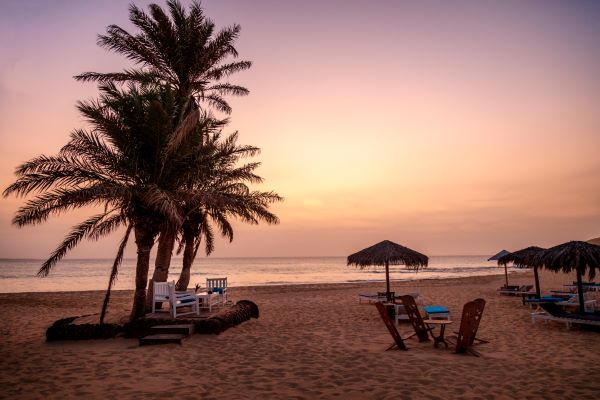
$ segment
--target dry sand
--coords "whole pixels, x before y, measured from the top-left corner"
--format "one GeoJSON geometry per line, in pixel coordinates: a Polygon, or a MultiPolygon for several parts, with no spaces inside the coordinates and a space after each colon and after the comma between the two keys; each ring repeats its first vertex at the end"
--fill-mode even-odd
{"type": "MultiPolygon", "coordinates": [[[[358,305],[357,293],[381,290],[383,284],[349,284],[231,288],[231,298],[252,300],[259,305],[261,316],[218,335],[195,335],[180,345],[138,347],[136,340],[120,338],[77,342],[46,343],[44,334],[47,327],[58,318],[97,312],[102,300],[102,292],[84,292],[0,294],[0,367],[0,398],[182,398],[227,399],[328,398],[355,399],[439,398],[600,399],[600,332],[566,328],[564,324],[532,324],[529,308],[522,305],[520,299],[497,295],[495,289],[503,284],[503,275],[458,279],[392,283],[396,292],[419,290],[428,303],[448,306],[456,321],[449,330],[457,330],[463,303],[482,296],[487,302],[478,336],[491,342],[477,347],[484,357],[457,355],[450,350],[434,349],[431,342],[419,343],[414,338],[407,341],[408,351],[383,351],[392,341],[373,305],[358,305]]],[[[557,287],[573,278],[543,272],[541,279],[543,289],[557,287]]],[[[131,292],[114,292],[112,310],[124,313],[131,300],[131,292]]],[[[531,272],[511,276],[511,283],[532,283],[531,272]]],[[[409,332],[410,326],[403,324],[400,332],[409,332]]]]}

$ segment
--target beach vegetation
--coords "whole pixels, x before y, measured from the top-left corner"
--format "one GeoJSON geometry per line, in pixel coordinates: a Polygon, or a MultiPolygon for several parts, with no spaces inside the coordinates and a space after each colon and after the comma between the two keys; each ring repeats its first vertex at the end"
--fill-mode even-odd
{"type": "Polygon", "coordinates": [[[101,212],[76,225],[41,267],[39,275],[46,276],[60,259],[84,239],[97,239],[125,226],[125,231],[112,269],[102,314],[105,312],[111,287],[117,274],[130,233],[134,234],[137,250],[135,289],[131,318],[144,315],[150,255],[155,239],[164,226],[181,227],[188,216],[197,213],[207,217],[223,218],[232,214],[248,222],[256,222],[261,218],[276,223],[276,217],[267,211],[268,204],[279,199],[275,193],[251,191],[244,181],[257,182],[261,179],[252,172],[259,164],[237,165],[238,158],[255,154],[258,150],[254,147],[237,145],[237,133],[222,138],[221,124],[209,115],[204,115],[194,124],[174,125],[177,114],[176,96],[169,87],[140,88],[132,83],[124,90],[110,83],[100,85],[100,99],[78,103],[78,108],[91,127],[73,131],[67,144],[54,156],[39,156],[17,167],[17,180],[4,190],[4,196],[37,194],[17,211],[12,223],[21,226],[42,223],[51,216],[88,206],[101,206],[101,212]]]}
{"type": "MultiPolygon", "coordinates": [[[[144,85],[163,84],[173,88],[180,104],[180,122],[195,116],[199,110],[213,108],[228,115],[232,110],[225,97],[229,95],[244,96],[250,92],[244,87],[227,81],[232,74],[249,69],[252,62],[239,59],[235,44],[241,30],[240,25],[236,24],[217,30],[213,21],[206,16],[199,2],[192,2],[186,10],[177,0],[169,0],[166,5],[166,10],[156,4],[149,4],[147,13],[133,4],[129,7],[129,19],[137,29],[137,33],[131,33],[117,25],[110,25],[105,35],[98,35],[98,45],[108,50],[124,56],[134,62],[134,68],[108,73],[86,72],[74,77],[81,81],[124,83],[133,82],[144,85]]],[[[183,251],[183,262],[181,274],[177,284],[178,290],[185,290],[189,281],[190,269],[197,253],[201,235],[205,238],[205,254],[210,254],[213,249],[213,232],[207,221],[208,210],[193,212],[199,204],[196,198],[195,205],[188,208],[184,225],[180,227],[165,225],[161,229],[152,281],[163,282],[167,280],[172,256],[177,239],[179,243],[178,251],[183,251]]],[[[233,230],[224,213],[212,207],[209,214],[220,232],[231,241],[233,237],[233,230]]],[[[151,309],[151,301],[148,295],[147,309],[151,309]]],[[[276,221],[270,216],[266,216],[266,221],[276,221]]]]}
{"type": "Polygon", "coordinates": [[[83,239],[96,240],[121,228],[125,228],[110,275],[109,283],[101,314],[104,318],[110,295],[129,237],[133,232],[137,248],[136,280],[131,319],[142,315],[150,297],[146,295],[151,250],[157,238],[159,242],[153,281],[166,281],[172,253],[176,244],[183,253],[183,268],[177,285],[179,289],[187,289],[191,268],[203,238],[206,255],[213,251],[215,231],[233,241],[232,218],[248,223],[278,223],[278,218],[267,209],[271,203],[283,200],[275,192],[251,191],[248,185],[263,181],[254,171],[260,163],[239,164],[241,159],[255,155],[260,151],[257,147],[237,145],[238,132],[225,136],[221,132],[229,121],[212,116],[212,110],[228,114],[232,111],[224,96],[248,94],[248,89],[227,81],[231,74],[250,68],[252,62],[240,60],[234,45],[241,28],[236,24],[217,31],[213,22],[207,18],[198,2],[192,2],[187,11],[178,1],[167,1],[167,11],[155,4],[148,5],[148,14],[133,4],[129,7],[129,19],[139,31],[133,35],[117,25],[110,25],[105,35],[98,35],[98,45],[129,58],[135,66],[116,73],[85,72],[75,77],[79,81],[99,83],[99,99],[77,103],[79,110],[90,125],[90,129],[81,129],[73,131],[68,142],[56,156],[39,156],[17,167],[17,180],[4,191],[4,195],[35,196],[17,211],[13,223],[19,226],[42,223],[50,216],[87,206],[101,206],[101,212],[76,225],[41,267],[39,275],[44,276],[72,249],[83,239]]]}

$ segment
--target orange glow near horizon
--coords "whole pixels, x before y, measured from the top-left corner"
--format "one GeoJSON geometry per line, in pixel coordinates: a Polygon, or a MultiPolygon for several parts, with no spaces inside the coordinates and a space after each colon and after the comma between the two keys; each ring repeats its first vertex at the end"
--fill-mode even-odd
{"type": "MultiPolygon", "coordinates": [[[[516,249],[530,245],[550,246],[569,240],[586,240],[600,235],[600,161],[597,154],[600,144],[600,82],[596,72],[600,70],[600,6],[589,2],[530,2],[510,1],[487,4],[476,2],[377,2],[376,7],[357,2],[340,2],[202,1],[208,15],[220,26],[240,22],[243,31],[237,45],[241,58],[254,61],[253,68],[230,79],[251,89],[249,97],[230,99],[234,110],[228,131],[240,130],[240,142],[261,147],[259,174],[266,179],[261,189],[273,189],[286,199],[273,207],[282,222],[277,226],[237,226],[234,243],[218,242],[214,256],[296,256],[345,255],[387,238],[428,254],[492,254],[503,248],[516,249]]],[[[71,76],[87,70],[112,71],[127,67],[123,59],[96,47],[95,36],[113,23],[129,28],[126,3],[116,1],[99,4],[57,3],[51,7],[38,4],[36,17],[30,7],[16,4],[0,6],[3,56],[0,66],[0,187],[12,183],[14,166],[36,155],[56,153],[72,129],[83,126],[74,106],[76,100],[94,97],[94,85],[74,82],[71,76]]],[[[44,258],[59,243],[67,229],[87,212],[74,213],[41,226],[16,229],[9,222],[22,199],[0,199],[0,257],[44,258]]],[[[110,257],[117,247],[118,236],[74,250],[73,257],[110,257]]]]}

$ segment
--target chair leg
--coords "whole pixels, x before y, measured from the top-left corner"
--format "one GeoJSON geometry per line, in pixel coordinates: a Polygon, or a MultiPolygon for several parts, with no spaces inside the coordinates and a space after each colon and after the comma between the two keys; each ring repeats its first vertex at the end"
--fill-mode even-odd
{"type": "Polygon", "coordinates": [[[386,350],[387,351],[394,349],[394,348],[398,346],[396,345],[398,344],[394,343],[393,344],[389,346],[386,350]]]}

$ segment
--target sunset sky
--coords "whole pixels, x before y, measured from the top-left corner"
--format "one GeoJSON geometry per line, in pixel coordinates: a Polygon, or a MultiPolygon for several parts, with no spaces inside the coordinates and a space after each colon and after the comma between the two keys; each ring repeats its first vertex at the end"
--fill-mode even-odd
{"type": "MultiPolygon", "coordinates": [[[[240,130],[240,142],[261,147],[259,174],[266,179],[260,189],[278,191],[286,200],[273,208],[281,220],[280,226],[237,226],[234,243],[218,242],[214,257],[347,255],[386,238],[431,255],[492,254],[503,248],[514,250],[530,245],[547,247],[569,240],[587,240],[600,234],[600,2],[586,1],[235,1],[202,1],[207,15],[220,27],[238,22],[243,28],[237,47],[241,58],[254,61],[251,70],[234,75],[230,80],[251,90],[248,97],[229,99],[234,109],[228,131],[240,130]]],[[[54,154],[66,142],[70,131],[85,125],[74,107],[77,100],[95,97],[95,84],[74,82],[73,75],[86,71],[113,72],[128,66],[124,58],[96,47],[96,36],[112,23],[131,30],[126,1],[38,1],[4,0],[0,5],[0,181],[2,190],[14,180],[14,167],[38,154],[54,154]]],[[[23,198],[0,198],[0,258],[44,258],[59,243],[69,227],[90,213],[85,210],[56,218],[43,225],[18,229],[9,224],[23,198]]],[[[72,257],[111,257],[115,253],[119,234],[96,243],[86,243],[72,253],[72,257]]]]}

